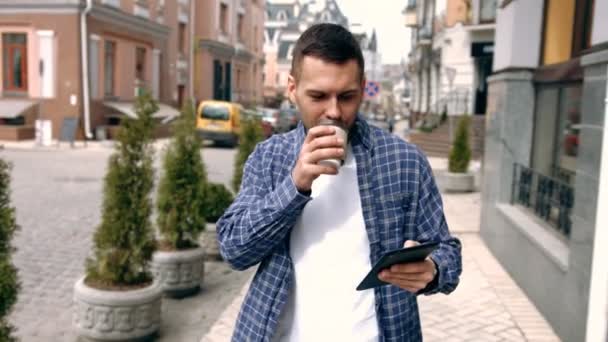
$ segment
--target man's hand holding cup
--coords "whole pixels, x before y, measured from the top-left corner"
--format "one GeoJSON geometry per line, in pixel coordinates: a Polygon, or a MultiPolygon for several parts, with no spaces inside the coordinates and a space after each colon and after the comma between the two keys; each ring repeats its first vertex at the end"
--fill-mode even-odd
{"type": "Polygon", "coordinates": [[[345,158],[348,135],[347,131],[337,121],[325,119],[321,121],[318,125],[309,129],[303,144],[297,161],[292,173],[292,177],[296,187],[301,192],[307,192],[311,190],[313,181],[322,174],[336,175],[345,158]]]}

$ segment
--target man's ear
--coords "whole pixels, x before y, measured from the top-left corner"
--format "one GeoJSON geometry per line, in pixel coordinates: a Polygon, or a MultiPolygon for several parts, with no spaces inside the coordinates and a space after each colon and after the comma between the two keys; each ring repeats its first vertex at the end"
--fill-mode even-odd
{"type": "Polygon", "coordinates": [[[296,104],[296,95],[295,97],[296,89],[296,81],[292,74],[288,76],[287,93],[289,99],[292,104],[296,104]]]}

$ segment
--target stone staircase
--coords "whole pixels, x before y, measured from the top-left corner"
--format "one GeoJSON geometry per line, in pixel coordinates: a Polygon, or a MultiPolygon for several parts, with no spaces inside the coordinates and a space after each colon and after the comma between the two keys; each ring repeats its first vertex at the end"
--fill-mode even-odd
{"type": "MultiPolygon", "coordinates": [[[[420,131],[411,131],[408,140],[419,147],[427,156],[447,158],[449,154],[452,144],[450,137],[450,126],[449,121],[446,121],[431,132],[428,133],[420,131]]],[[[480,160],[483,153],[483,146],[485,127],[485,117],[481,116],[472,116],[471,129],[469,136],[472,153],[472,159],[480,160]]],[[[451,117],[447,120],[452,120],[452,129],[455,134],[458,120],[458,117],[451,117]]]]}

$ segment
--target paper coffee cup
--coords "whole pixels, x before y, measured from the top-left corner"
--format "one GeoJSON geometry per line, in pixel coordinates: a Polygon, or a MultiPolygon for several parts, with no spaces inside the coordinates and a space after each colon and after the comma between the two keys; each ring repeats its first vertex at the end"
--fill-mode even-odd
{"type": "MultiPolygon", "coordinates": [[[[343,143],[343,148],[346,154],[348,139],[348,131],[342,124],[342,123],[336,120],[326,119],[322,119],[319,123],[319,125],[331,126],[335,128],[335,134],[342,139],[343,143]]],[[[319,165],[324,165],[333,167],[339,169],[344,163],[344,159],[335,159],[325,159],[318,162],[319,165]]],[[[346,156],[343,157],[346,158],[346,156]]]]}

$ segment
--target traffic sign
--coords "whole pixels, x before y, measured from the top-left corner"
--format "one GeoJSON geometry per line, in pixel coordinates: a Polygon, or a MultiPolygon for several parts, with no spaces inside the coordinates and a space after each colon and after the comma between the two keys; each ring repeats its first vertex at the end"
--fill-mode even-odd
{"type": "Polygon", "coordinates": [[[373,98],[377,96],[379,94],[380,90],[380,85],[378,82],[374,81],[368,81],[366,82],[365,91],[365,95],[369,98],[373,98]]]}

